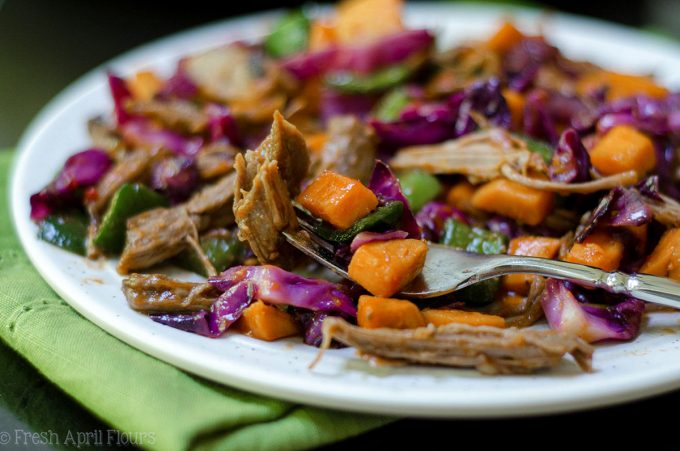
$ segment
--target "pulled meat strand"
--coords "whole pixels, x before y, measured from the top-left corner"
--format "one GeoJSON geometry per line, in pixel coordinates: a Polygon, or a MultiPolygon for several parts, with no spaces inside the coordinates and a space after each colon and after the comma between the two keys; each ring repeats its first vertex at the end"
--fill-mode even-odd
{"type": "Polygon", "coordinates": [[[491,180],[502,176],[501,168],[508,164],[521,169],[522,173],[532,172],[547,173],[547,167],[541,157],[526,148],[526,144],[503,129],[497,128],[489,128],[480,131],[468,134],[460,138],[438,144],[407,147],[399,151],[390,162],[390,166],[395,170],[410,169],[421,169],[434,174],[461,174],[480,180],[491,180]]]}
{"type": "Polygon", "coordinates": [[[545,278],[537,276],[532,282],[529,293],[522,307],[522,311],[517,315],[511,317],[505,318],[506,325],[509,327],[525,328],[531,326],[543,317],[543,311],[541,303],[541,300],[545,286],[545,278]]]}
{"type": "Polygon", "coordinates": [[[322,350],[328,349],[333,339],[355,348],[361,352],[382,358],[401,360],[412,363],[475,368],[483,374],[524,374],[560,365],[565,354],[570,353],[582,371],[591,371],[593,347],[576,336],[552,330],[521,330],[514,328],[504,329],[485,326],[471,326],[463,324],[450,324],[438,327],[430,326],[414,329],[366,329],[355,326],[340,318],[330,317],[324,320],[322,350]]]}
{"type": "Polygon", "coordinates": [[[525,186],[545,191],[549,191],[561,193],[571,193],[588,194],[599,191],[612,189],[618,186],[626,186],[634,184],[638,181],[638,174],[634,171],[628,171],[614,175],[600,178],[588,182],[574,183],[562,183],[536,178],[526,176],[510,165],[502,165],[501,174],[508,179],[525,186]]]}
{"type": "Polygon", "coordinates": [[[672,198],[666,195],[660,194],[662,201],[660,201],[644,196],[643,197],[644,202],[650,207],[656,220],[668,227],[680,227],[680,204],[672,198]]]}

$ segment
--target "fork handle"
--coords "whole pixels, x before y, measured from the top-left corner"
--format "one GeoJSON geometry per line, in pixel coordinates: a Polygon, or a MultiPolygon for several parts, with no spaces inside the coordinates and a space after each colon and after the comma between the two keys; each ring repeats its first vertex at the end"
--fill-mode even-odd
{"type": "Polygon", "coordinates": [[[530,273],[560,279],[576,281],[579,285],[597,288],[601,288],[613,293],[623,294],[656,304],[660,304],[680,309],[680,284],[667,278],[640,274],[627,274],[620,272],[607,272],[597,268],[568,262],[533,257],[513,256],[504,256],[495,269],[499,274],[522,273],[530,273]]]}

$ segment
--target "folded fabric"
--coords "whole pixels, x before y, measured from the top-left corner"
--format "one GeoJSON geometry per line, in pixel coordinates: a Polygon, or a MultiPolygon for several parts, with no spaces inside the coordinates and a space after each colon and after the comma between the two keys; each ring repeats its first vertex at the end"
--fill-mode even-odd
{"type": "MultiPolygon", "coordinates": [[[[116,339],[79,315],[44,282],[22,250],[12,228],[7,200],[8,175],[12,152],[0,152],[0,338],[24,357],[47,378],[106,423],[123,432],[143,439],[142,447],[168,450],[221,448],[230,449],[294,449],[307,448],[342,440],[388,423],[392,418],[334,411],[304,406],[247,393],[216,384],[185,372],[145,354],[116,339]]],[[[52,415],[57,418],[61,413],[55,410],[52,415]]]]}

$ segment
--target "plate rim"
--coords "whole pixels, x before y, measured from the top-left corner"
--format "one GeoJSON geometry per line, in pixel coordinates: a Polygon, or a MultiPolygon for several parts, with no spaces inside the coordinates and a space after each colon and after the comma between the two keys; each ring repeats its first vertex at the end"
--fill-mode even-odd
{"type": "MultiPolygon", "coordinates": [[[[397,400],[381,399],[378,404],[361,400],[349,400],[339,394],[326,394],[320,398],[318,393],[310,393],[294,381],[290,384],[256,381],[244,375],[230,374],[230,380],[225,383],[224,372],[216,372],[214,367],[188,362],[177,354],[155,346],[95,315],[78,301],[73,300],[74,295],[66,290],[69,285],[60,281],[48,261],[41,260],[36,238],[24,228],[26,220],[20,216],[24,193],[18,188],[18,171],[24,159],[28,158],[32,143],[43,129],[49,128],[51,122],[80,97],[87,95],[91,90],[81,92],[91,79],[100,77],[103,69],[120,64],[159,46],[168,45],[174,41],[181,41],[194,34],[220,27],[225,27],[271,19],[280,14],[282,10],[272,10],[197,26],[151,41],[126,52],[94,68],[72,82],[45,105],[22,134],[10,171],[8,196],[13,225],[23,247],[31,262],[48,284],[72,307],[87,319],[111,335],[153,357],[189,372],[214,381],[248,391],[300,403],[349,411],[382,414],[398,414],[405,409],[410,416],[419,416],[455,418],[507,417],[566,412],[623,403],[680,388],[680,365],[656,373],[658,378],[655,383],[640,386],[636,378],[622,378],[628,388],[621,388],[621,381],[605,390],[586,397],[572,398],[568,395],[533,401],[522,405],[501,405],[477,400],[472,404],[461,401],[455,408],[430,401],[428,405],[397,400]]],[[[407,10],[428,9],[457,9],[472,8],[497,16],[504,12],[520,14],[538,14],[536,9],[503,5],[421,3],[407,5],[407,10]]],[[[669,45],[667,40],[619,25],[568,14],[558,13],[563,18],[610,28],[627,33],[643,34],[650,40],[669,45]]],[[[671,47],[678,51],[680,46],[675,42],[671,47]]],[[[246,365],[248,372],[253,369],[246,365]]]]}

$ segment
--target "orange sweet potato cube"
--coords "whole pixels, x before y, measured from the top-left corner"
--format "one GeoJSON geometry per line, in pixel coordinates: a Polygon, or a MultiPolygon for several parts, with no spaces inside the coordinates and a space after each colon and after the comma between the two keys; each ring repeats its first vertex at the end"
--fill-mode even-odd
{"type": "Polygon", "coordinates": [[[610,130],[595,144],[590,153],[590,158],[593,165],[601,174],[611,175],[633,170],[641,176],[655,167],[656,159],[653,141],[646,135],[627,125],[618,125],[610,130]]]}
{"type": "Polygon", "coordinates": [[[363,295],[359,297],[357,317],[357,324],[361,327],[373,329],[380,328],[408,329],[426,326],[426,322],[417,306],[409,301],[396,299],[363,295]]]}
{"type": "Polygon", "coordinates": [[[529,187],[520,184],[506,179],[499,178],[487,183],[476,190],[472,198],[472,206],[480,210],[495,213],[512,218],[520,222],[530,225],[538,225],[545,219],[552,210],[554,194],[529,187]]]}
{"type": "Polygon", "coordinates": [[[359,44],[371,41],[381,37],[396,33],[403,30],[401,14],[403,6],[403,0],[344,0],[337,7],[336,32],[337,39],[340,44],[359,44]]]}
{"type": "Polygon", "coordinates": [[[665,232],[652,252],[641,267],[639,272],[659,276],[667,276],[672,262],[675,249],[680,249],[680,228],[669,229],[665,232]]]}
{"type": "Polygon", "coordinates": [[[502,93],[510,110],[512,126],[514,130],[521,130],[522,126],[525,102],[524,96],[520,93],[516,91],[508,89],[504,89],[502,93]]]}
{"type": "Polygon", "coordinates": [[[313,20],[310,26],[309,37],[309,51],[316,51],[321,50],[335,44],[336,40],[336,31],[334,26],[324,21],[318,20],[313,20]]]}
{"type": "Polygon", "coordinates": [[[396,293],[408,284],[421,272],[425,262],[427,251],[427,244],[421,240],[411,239],[394,240],[373,242],[360,246],[353,255],[348,268],[349,277],[371,293],[377,296],[388,297],[396,293]]]}
{"type": "Polygon", "coordinates": [[[126,85],[134,99],[144,101],[151,100],[160,90],[163,84],[162,80],[152,71],[139,71],[132,77],[126,80],[126,85]]]}
{"type": "Polygon", "coordinates": [[[339,229],[347,229],[357,220],[365,216],[378,206],[378,200],[374,193],[359,181],[330,171],[325,171],[311,182],[297,198],[298,202],[315,216],[328,222],[339,229]]]}
{"type": "Polygon", "coordinates": [[[622,258],[624,249],[621,241],[614,237],[602,231],[595,231],[584,239],[581,243],[574,243],[572,247],[564,258],[565,261],[596,267],[606,271],[612,271],[617,269],[622,258]]]}
{"type": "Polygon", "coordinates": [[[521,41],[525,36],[515,27],[513,23],[509,21],[505,21],[495,33],[487,42],[487,47],[492,51],[499,53],[504,53],[521,41]]]}
{"type": "Polygon", "coordinates": [[[242,316],[235,325],[235,328],[245,334],[261,340],[271,341],[290,336],[297,335],[300,331],[299,325],[294,320],[291,315],[279,309],[274,306],[268,305],[261,301],[256,301],[244,310],[242,316]]]}
{"type": "Polygon", "coordinates": [[[603,87],[607,88],[607,100],[615,100],[642,94],[657,98],[665,97],[668,93],[668,90],[654,82],[650,77],[637,75],[619,73],[601,70],[588,73],[579,79],[576,86],[576,91],[583,95],[593,92],[603,87]]]}
{"type": "MultiPolygon", "coordinates": [[[[509,244],[508,254],[546,258],[553,258],[556,256],[560,246],[560,240],[556,238],[537,236],[521,236],[511,240],[509,244]]],[[[517,294],[526,295],[529,291],[532,283],[537,276],[526,274],[510,274],[502,278],[502,283],[504,288],[517,294]]]]}
{"type": "Polygon", "coordinates": [[[453,323],[464,324],[475,326],[489,326],[502,328],[505,327],[505,321],[503,317],[477,312],[449,309],[425,309],[422,313],[427,323],[430,323],[437,327],[453,323]]]}
{"type": "Polygon", "coordinates": [[[469,213],[474,211],[471,202],[472,197],[475,191],[475,187],[467,181],[461,181],[450,188],[446,196],[446,200],[448,204],[462,211],[469,213]]]}

